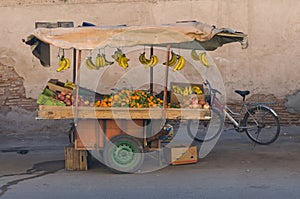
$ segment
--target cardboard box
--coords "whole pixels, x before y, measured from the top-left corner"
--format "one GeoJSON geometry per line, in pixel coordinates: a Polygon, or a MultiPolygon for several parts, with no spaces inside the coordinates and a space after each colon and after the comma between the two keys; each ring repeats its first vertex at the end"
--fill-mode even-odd
{"type": "Polygon", "coordinates": [[[174,145],[172,146],[166,146],[165,149],[165,154],[164,154],[166,159],[171,165],[175,165],[186,164],[194,163],[198,162],[198,157],[197,148],[196,146],[178,145],[174,145]]]}

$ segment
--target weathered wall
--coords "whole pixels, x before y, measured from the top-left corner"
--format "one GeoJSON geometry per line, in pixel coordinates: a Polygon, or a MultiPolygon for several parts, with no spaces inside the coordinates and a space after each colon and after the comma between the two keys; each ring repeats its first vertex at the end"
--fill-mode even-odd
{"type": "MultiPolygon", "coordinates": [[[[31,54],[30,48],[22,43],[21,39],[33,30],[35,21],[47,21],[51,22],[62,21],[74,21],[75,25],[80,25],[84,20],[99,25],[116,25],[120,24],[135,25],[170,23],[182,20],[196,20],[220,27],[227,27],[242,31],[249,35],[250,47],[243,51],[239,44],[228,44],[214,52],[210,53],[222,73],[227,91],[228,102],[232,102],[240,98],[233,92],[235,88],[248,89],[253,93],[258,93],[274,96],[282,106],[287,95],[295,94],[300,88],[300,68],[299,64],[300,56],[300,1],[290,0],[267,0],[263,1],[257,0],[183,0],[179,1],[167,0],[116,0],[112,1],[104,0],[53,0],[49,1],[35,0],[1,0],[0,5],[0,17],[1,29],[0,48],[1,52],[9,52],[8,56],[14,60],[14,69],[18,75],[22,77],[27,97],[35,98],[50,78],[71,79],[71,70],[60,74],[55,71],[56,67],[42,68],[39,63],[31,54]]],[[[53,51],[53,60],[55,58],[57,51],[53,51]]]]}

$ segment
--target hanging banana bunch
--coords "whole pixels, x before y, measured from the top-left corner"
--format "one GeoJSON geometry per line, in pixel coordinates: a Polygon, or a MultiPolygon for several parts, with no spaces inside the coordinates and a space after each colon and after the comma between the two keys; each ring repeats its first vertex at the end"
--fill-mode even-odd
{"type": "Polygon", "coordinates": [[[175,65],[173,70],[176,71],[178,71],[182,69],[185,65],[185,60],[183,56],[179,55],[177,57],[177,61],[176,65],[175,65]]]}
{"type": "Polygon", "coordinates": [[[158,64],[158,57],[155,55],[151,55],[150,58],[151,59],[147,59],[145,56],[145,52],[144,52],[140,54],[139,59],[140,63],[144,65],[145,67],[146,68],[153,67],[158,64]]]}
{"type": "MultiPolygon", "coordinates": [[[[174,67],[173,69],[174,71],[178,71],[182,69],[183,69],[183,68],[185,65],[185,60],[183,56],[177,54],[172,51],[171,50],[171,55],[169,60],[168,63],[170,67],[174,67]]],[[[166,65],[166,62],[162,63],[165,65],[166,65]]]]}
{"type": "Polygon", "coordinates": [[[63,53],[61,57],[59,52],[58,54],[59,62],[58,60],[59,67],[55,70],[58,72],[62,72],[60,71],[65,70],[69,68],[70,68],[70,59],[65,57],[64,53],[64,49],[63,48],[63,53]]]}
{"type": "Polygon", "coordinates": [[[203,65],[207,67],[207,68],[211,66],[210,65],[208,61],[206,52],[201,52],[203,53],[198,54],[194,48],[191,52],[191,56],[193,60],[198,61],[200,61],[203,65]]]}
{"type": "Polygon", "coordinates": [[[95,66],[99,68],[102,67],[106,66],[111,65],[115,62],[111,61],[108,61],[105,56],[105,54],[100,54],[99,52],[96,58],[95,65],[95,66]]]}
{"type": "Polygon", "coordinates": [[[112,57],[119,65],[125,69],[128,68],[129,64],[127,63],[130,61],[122,51],[122,50],[118,48],[114,53],[112,56],[112,57]]]}
{"type": "MultiPolygon", "coordinates": [[[[168,60],[168,64],[171,68],[172,67],[176,64],[178,56],[177,54],[172,51],[171,52],[171,56],[169,62],[168,60]]],[[[166,62],[162,63],[165,65],[166,65],[166,62]]]]}

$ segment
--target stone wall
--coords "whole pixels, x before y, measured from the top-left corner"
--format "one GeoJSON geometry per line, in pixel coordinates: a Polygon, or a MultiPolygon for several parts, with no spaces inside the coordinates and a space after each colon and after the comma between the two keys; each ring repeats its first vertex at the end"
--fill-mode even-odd
{"type": "MultiPolygon", "coordinates": [[[[0,81],[0,101],[2,106],[20,106],[32,110],[36,108],[35,99],[42,90],[49,79],[54,78],[65,80],[72,80],[71,70],[59,74],[55,71],[57,62],[53,61],[53,65],[48,68],[42,67],[37,59],[32,56],[29,46],[23,44],[21,40],[27,36],[34,28],[35,22],[40,21],[56,22],[61,21],[73,21],[76,26],[85,21],[100,25],[116,25],[120,24],[135,25],[142,25],[172,23],[182,20],[197,20],[211,25],[215,25],[219,28],[226,27],[248,33],[250,45],[248,49],[242,51],[239,44],[228,44],[214,52],[209,53],[218,67],[223,78],[226,89],[228,104],[235,104],[240,99],[233,91],[237,89],[248,89],[254,94],[273,95],[284,122],[288,124],[299,124],[299,113],[291,113],[286,107],[287,97],[296,93],[300,90],[299,80],[300,76],[299,68],[300,50],[300,41],[299,37],[300,27],[300,15],[299,11],[300,1],[289,0],[285,1],[277,0],[213,0],[209,1],[204,0],[106,0],[3,0],[0,3],[0,21],[2,25],[0,43],[1,76],[0,81]],[[13,63],[8,63],[7,60],[13,60],[13,63]]],[[[58,49],[52,49],[52,60],[56,59],[58,49]]],[[[300,110],[296,108],[292,110],[300,110]]]]}

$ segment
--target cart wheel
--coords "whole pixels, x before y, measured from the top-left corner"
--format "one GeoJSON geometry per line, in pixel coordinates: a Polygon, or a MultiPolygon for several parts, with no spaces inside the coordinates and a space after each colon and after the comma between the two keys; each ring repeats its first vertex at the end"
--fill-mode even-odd
{"type": "Polygon", "coordinates": [[[126,135],[119,135],[114,137],[108,142],[104,148],[103,157],[104,162],[107,166],[111,170],[116,173],[133,173],[137,171],[142,165],[144,160],[144,157],[143,148],[139,140],[133,137],[126,135]]]}

